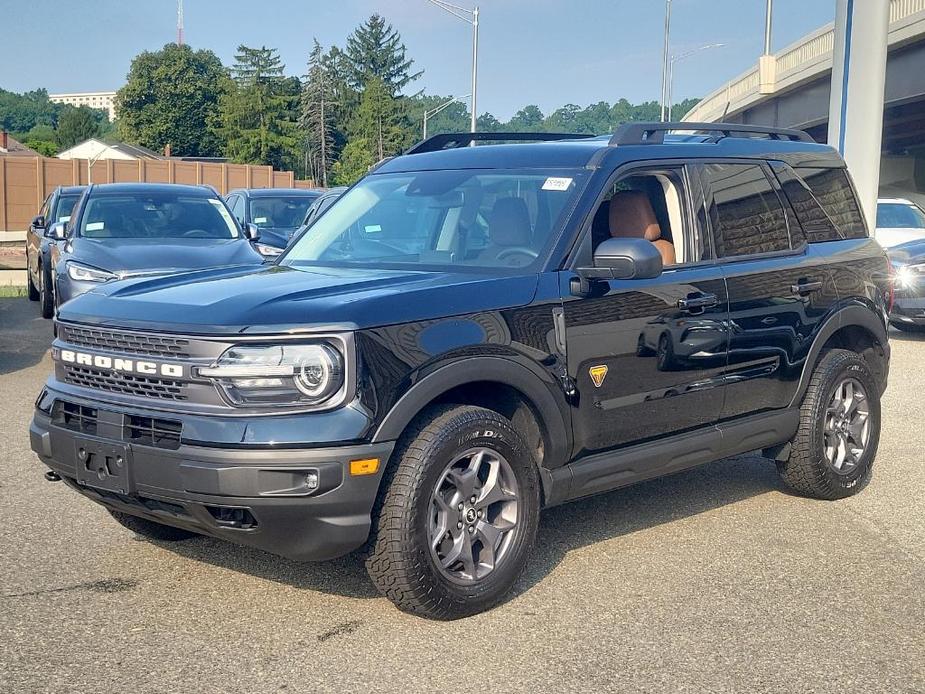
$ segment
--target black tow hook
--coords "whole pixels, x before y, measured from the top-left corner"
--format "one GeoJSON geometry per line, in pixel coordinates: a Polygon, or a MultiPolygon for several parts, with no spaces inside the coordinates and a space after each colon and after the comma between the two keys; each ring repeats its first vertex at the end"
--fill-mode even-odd
{"type": "Polygon", "coordinates": [[[46,481],[53,482],[58,482],[62,480],[61,476],[57,473],[53,471],[49,470],[44,473],[44,477],[46,481]]]}

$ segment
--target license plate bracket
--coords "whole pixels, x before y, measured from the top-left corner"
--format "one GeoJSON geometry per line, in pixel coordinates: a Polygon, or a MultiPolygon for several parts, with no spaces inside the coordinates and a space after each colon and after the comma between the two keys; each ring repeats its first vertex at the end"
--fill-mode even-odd
{"type": "Polygon", "coordinates": [[[134,492],[130,468],[130,450],[128,445],[91,439],[77,438],[74,443],[74,455],[76,470],[76,480],[79,484],[98,489],[129,495],[134,492]]]}

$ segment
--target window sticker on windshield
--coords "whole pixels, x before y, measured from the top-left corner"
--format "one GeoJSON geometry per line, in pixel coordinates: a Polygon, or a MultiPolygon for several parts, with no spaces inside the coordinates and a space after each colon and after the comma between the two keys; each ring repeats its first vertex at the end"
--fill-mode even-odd
{"type": "Polygon", "coordinates": [[[573,181],[573,179],[569,177],[550,177],[545,180],[541,190],[554,191],[567,191],[573,181]]]}
{"type": "Polygon", "coordinates": [[[380,232],[382,231],[381,225],[366,225],[365,230],[367,233],[380,232]]]}
{"type": "Polygon", "coordinates": [[[70,221],[70,216],[68,215],[66,216],[60,216],[58,219],[59,222],[66,222],[70,221]]]}
{"type": "Polygon", "coordinates": [[[255,218],[254,219],[254,223],[259,224],[264,224],[268,221],[266,217],[257,217],[255,218]]]}
{"type": "Polygon", "coordinates": [[[86,231],[95,231],[104,229],[104,222],[91,222],[86,225],[86,231]]]}

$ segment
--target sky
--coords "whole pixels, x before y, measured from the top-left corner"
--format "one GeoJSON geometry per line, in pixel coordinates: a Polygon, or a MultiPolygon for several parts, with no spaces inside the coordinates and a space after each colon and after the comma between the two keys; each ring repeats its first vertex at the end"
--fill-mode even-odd
{"type": "MultiPolygon", "coordinates": [[[[480,4],[478,113],[489,111],[503,122],[526,104],[537,104],[545,114],[566,103],[587,104],[624,98],[634,103],[659,99],[665,0],[454,0],[456,5],[480,4]]],[[[302,75],[313,37],[325,47],[344,44],[349,33],[373,13],[383,14],[399,32],[416,67],[425,73],[414,86],[432,94],[459,95],[470,92],[471,27],[423,0],[184,0],[186,44],[212,50],[229,66],[238,45],[278,47],[289,74],[302,75]]],[[[0,88],[18,92],[44,87],[50,92],[116,90],[123,84],[133,56],[144,50],[156,50],[176,37],[176,0],[0,0],[3,36],[0,46],[0,88]]],[[[675,65],[674,101],[704,95],[754,65],[763,49],[765,0],[672,0],[671,53],[677,55],[706,44],[723,43],[721,47],[700,51],[675,65]]],[[[779,50],[834,18],[835,0],[774,0],[773,51],[779,50]]]]}

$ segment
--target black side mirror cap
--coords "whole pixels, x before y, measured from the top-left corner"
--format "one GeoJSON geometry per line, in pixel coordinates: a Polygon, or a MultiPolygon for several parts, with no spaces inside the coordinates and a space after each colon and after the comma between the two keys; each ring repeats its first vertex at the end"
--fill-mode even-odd
{"type": "Polygon", "coordinates": [[[33,218],[31,223],[32,227],[37,230],[44,230],[46,225],[45,219],[43,215],[38,215],[33,218]]]}
{"type": "Polygon", "coordinates": [[[654,244],[642,238],[610,238],[600,243],[594,252],[594,267],[579,269],[578,274],[587,279],[649,279],[659,277],[663,270],[662,256],[654,244]]]}

